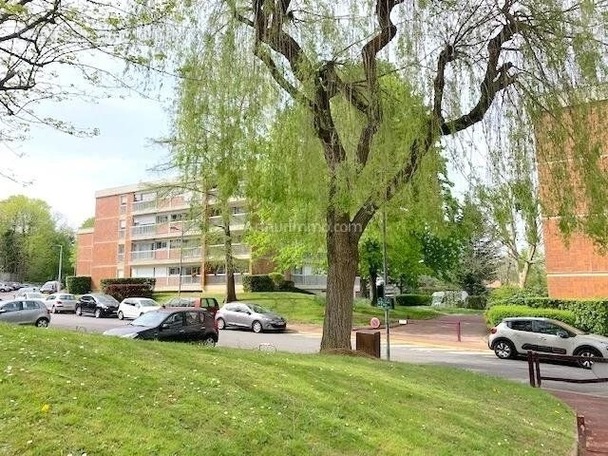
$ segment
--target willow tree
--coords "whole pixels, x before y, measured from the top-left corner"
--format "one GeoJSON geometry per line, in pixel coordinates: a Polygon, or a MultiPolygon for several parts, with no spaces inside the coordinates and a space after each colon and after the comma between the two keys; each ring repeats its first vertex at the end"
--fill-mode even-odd
{"type": "MultiPolygon", "coordinates": [[[[455,145],[472,133],[493,136],[502,121],[504,131],[523,125],[531,136],[535,122],[547,121],[542,115],[562,108],[576,87],[597,83],[604,75],[605,1],[556,2],[541,0],[410,1],[398,0],[355,1],[267,0],[210,0],[187,2],[176,18],[183,21],[178,40],[157,40],[157,47],[172,45],[172,50],[183,49],[185,40],[200,41],[204,35],[213,38],[226,24],[239,23],[249,36],[235,51],[246,62],[254,55],[259,63],[250,67],[251,72],[263,70],[283,92],[285,98],[274,106],[278,109],[296,105],[304,114],[301,127],[311,130],[322,153],[323,167],[316,180],[323,184],[328,272],[327,301],[321,350],[351,347],[352,291],[358,264],[358,244],[362,234],[379,209],[415,180],[425,159],[441,153],[439,145],[458,150],[455,145]],[[378,63],[381,58],[391,61],[402,84],[382,85],[387,75],[378,63]],[[390,138],[391,145],[399,142],[399,148],[382,146],[390,138]],[[357,122],[343,122],[345,116],[357,122]]],[[[466,154],[447,154],[453,165],[466,164],[466,154]]],[[[594,203],[606,186],[592,185],[594,203]]],[[[220,37],[214,42],[218,49],[224,46],[220,37]]],[[[290,153],[308,153],[300,147],[290,153]]],[[[554,141],[557,149],[564,147],[559,141],[554,141]]]]}
{"type": "MultiPolygon", "coordinates": [[[[177,90],[178,95],[175,108],[174,134],[170,141],[172,148],[171,164],[178,170],[180,176],[176,186],[190,195],[191,211],[198,220],[208,242],[213,239],[221,242],[224,246],[223,259],[226,277],[226,302],[236,301],[235,274],[235,259],[233,253],[234,234],[232,228],[234,221],[233,200],[245,198],[244,190],[247,184],[247,170],[255,149],[255,140],[264,130],[258,126],[265,105],[264,98],[272,97],[273,91],[264,90],[255,73],[247,73],[237,51],[239,44],[238,32],[231,27],[227,27],[215,36],[222,36],[222,46],[218,48],[213,39],[206,39],[192,47],[188,52],[180,69],[181,78],[177,90]]],[[[223,262],[206,247],[205,261],[219,263],[223,262]]]]}

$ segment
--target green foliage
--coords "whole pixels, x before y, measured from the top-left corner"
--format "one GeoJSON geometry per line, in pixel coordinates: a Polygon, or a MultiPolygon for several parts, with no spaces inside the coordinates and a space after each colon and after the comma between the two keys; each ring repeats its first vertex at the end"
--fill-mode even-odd
{"type": "Polygon", "coordinates": [[[67,288],[71,294],[84,294],[89,293],[92,289],[92,278],[89,276],[67,276],[66,281],[67,288]]]}
{"type": "Polygon", "coordinates": [[[268,275],[272,280],[274,284],[275,288],[277,288],[277,289],[282,286],[285,281],[284,276],[282,273],[278,272],[273,272],[268,274],[268,275]]]}
{"type": "Polygon", "coordinates": [[[509,317],[538,317],[551,318],[572,325],[576,325],[576,317],[573,311],[567,310],[550,309],[542,308],[533,308],[521,305],[498,305],[490,308],[484,313],[487,324],[493,326],[497,325],[503,319],[509,317]]]}
{"type": "Polygon", "coordinates": [[[153,289],[146,283],[112,283],[104,285],[103,292],[112,296],[120,302],[124,299],[132,297],[139,297],[152,298],[153,294],[153,289]]]}
{"type": "Polygon", "coordinates": [[[487,296],[483,295],[479,296],[473,295],[472,296],[468,296],[465,302],[465,307],[471,309],[482,310],[486,308],[488,299],[487,296]]]}
{"type": "Polygon", "coordinates": [[[574,313],[575,317],[575,326],[592,333],[608,336],[608,301],[603,300],[599,301],[590,300],[588,301],[565,301],[562,307],[574,313]]]}
{"type": "Polygon", "coordinates": [[[95,223],[95,217],[91,217],[82,222],[81,226],[80,224],[80,229],[82,229],[93,228],[95,223]]]}
{"type": "Polygon", "coordinates": [[[403,294],[395,296],[395,302],[397,306],[427,306],[431,305],[432,298],[430,295],[410,294],[403,294]]]}
{"type": "Polygon", "coordinates": [[[73,270],[70,260],[73,241],[73,233],[69,228],[62,226],[53,218],[50,207],[42,200],[28,198],[22,195],[12,196],[5,200],[0,201],[0,270],[11,275],[21,281],[42,282],[57,278],[59,263],[60,244],[63,248],[62,276],[73,270]]]}
{"type": "MultiPolygon", "coordinates": [[[[503,285],[492,290],[489,295],[488,300],[488,306],[492,306],[498,304],[514,304],[523,303],[523,301],[529,298],[541,298],[532,291],[515,286],[509,285],[503,285]]],[[[541,306],[545,308],[549,306],[541,306]]]]}
{"type": "Polygon", "coordinates": [[[248,292],[270,292],[275,291],[275,284],[272,278],[268,275],[247,275],[242,278],[243,291],[248,292]]]}
{"type": "Polygon", "coordinates": [[[156,282],[156,278],[108,278],[100,280],[100,284],[103,292],[106,293],[107,287],[114,285],[142,285],[148,289],[152,292],[154,288],[156,282]]]}

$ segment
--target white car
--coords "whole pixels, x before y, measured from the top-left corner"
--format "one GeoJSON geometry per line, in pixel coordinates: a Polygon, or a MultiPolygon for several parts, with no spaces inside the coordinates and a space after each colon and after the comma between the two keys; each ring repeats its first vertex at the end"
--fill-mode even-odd
{"type": "Polygon", "coordinates": [[[148,312],[160,309],[162,307],[157,302],[150,298],[132,297],[123,300],[120,304],[118,310],[118,318],[122,320],[125,318],[134,319],[148,312]]]}
{"type": "Polygon", "coordinates": [[[56,293],[48,296],[45,301],[45,304],[48,310],[52,313],[57,313],[69,311],[70,312],[75,312],[76,303],[78,302],[75,296],[71,294],[67,293],[56,293]]]}
{"type": "MultiPolygon", "coordinates": [[[[571,356],[580,356],[589,358],[596,357],[608,357],[608,337],[586,333],[565,323],[551,319],[536,317],[510,317],[502,320],[498,325],[491,329],[488,344],[489,348],[493,350],[498,358],[503,359],[513,358],[528,351],[532,351],[540,353],[555,354],[571,356]]],[[[594,363],[590,361],[580,361],[579,363],[582,367],[589,368],[594,363]]]]}

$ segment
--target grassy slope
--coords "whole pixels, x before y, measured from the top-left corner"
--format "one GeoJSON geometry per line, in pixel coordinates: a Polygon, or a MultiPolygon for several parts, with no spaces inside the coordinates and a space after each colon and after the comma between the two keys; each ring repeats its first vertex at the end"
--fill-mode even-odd
{"type": "Polygon", "coordinates": [[[546,392],[521,385],[446,368],[382,362],[363,358],[259,352],[118,339],[93,334],[0,325],[0,454],[5,455],[135,455],[399,455],[566,455],[575,440],[572,412],[546,392]]]}
{"type": "MultiPolygon", "coordinates": [[[[323,320],[325,305],[325,297],[295,293],[277,292],[275,293],[239,293],[238,298],[243,301],[254,302],[275,311],[284,316],[291,323],[323,324],[323,320]]],[[[368,325],[370,320],[374,316],[384,318],[384,310],[370,306],[368,300],[357,299],[353,315],[353,322],[354,326],[368,325]]],[[[398,307],[391,311],[390,316],[392,320],[409,318],[424,319],[432,318],[438,315],[436,311],[429,308],[398,307]]],[[[154,298],[161,303],[176,295],[173,293],[157,293],[154,298]]],[[[219,295],[210,295],[206,294],[203,296],[214,296],[220,303],[223,298],[219,295]]],[[[190,295],[182,293],[182,297],[190,295]]],[[[202,296],[194,294],[190,296],[202,296]]]]}

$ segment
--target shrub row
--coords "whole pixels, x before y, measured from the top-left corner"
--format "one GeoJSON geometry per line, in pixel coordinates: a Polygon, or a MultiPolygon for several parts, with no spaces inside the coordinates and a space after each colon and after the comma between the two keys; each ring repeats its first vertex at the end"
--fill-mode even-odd
{"type": "Polygon", "coordinates": [[[507,305],[501,306],[497,305],[490,308],[485,312],[485,318],[488,325],[493,326],[499,323],[502,319],[510,317],[538,317],[551,318],[569,324],[576,326],[576,318],[574,312],[569,310],[534,308],[525,306],[511,305],[507,305]]]}
{"type": "Polygon", "coordinates": [[[398,295],[394,298],[396,305],[401,306],[431,306],[431,296],[423,294],[402,294],[398,295]]]}
{"type": "Polygon", "coordinates": [[[104,293],[108,294],[112,296],[119,301],[131,297],[141,297],[152,298],[153,294],[153,291],[148,284],[111,284],[105,286],[104,293]]]}
{"type": "Polygon", "coordinates": [[[575,318],[573,325],[585,331],[604,335],[608,335],[608,300],[565,300],[543,297],[523,297],[517,300],[512,297],[499,302],[494,302],[491,308],[496,307],[523,307],[538,309],[552,309],[569,311],[573,313],[575,318]]]}
{"type": "Polygon", "coordinates": [[[92,278],[89,276],[68,276],[66,279],[66,284],[68,291],[72,294],[85,294],[90,292],[92,288],[92,278]]]}
{"type": "Polygon", "coordinates": [[[289,280],[285,280],[282,274],[278,273],[273,273],[265,275],[244,275],[242,283],[244,292],[290,292],[314,295],[314,293],[295,287],[294,282],[289,280]]]}
{"type": "Polygon", "coordinates": [[[147,285],[153,291],[156,282],[156,278],[108,278],[106,279],[101,279],[100,284],[103,292],[107,293],[106,288],[111,285],[147,285]]]}

